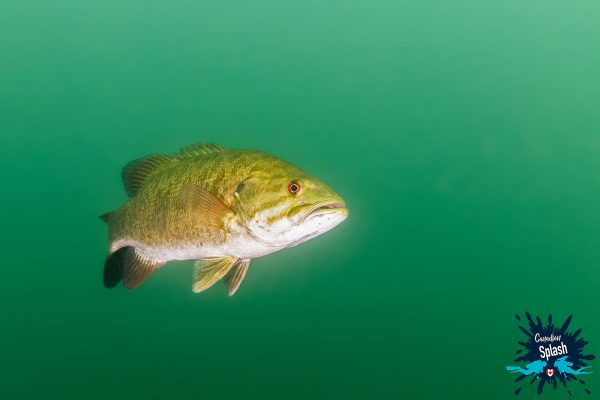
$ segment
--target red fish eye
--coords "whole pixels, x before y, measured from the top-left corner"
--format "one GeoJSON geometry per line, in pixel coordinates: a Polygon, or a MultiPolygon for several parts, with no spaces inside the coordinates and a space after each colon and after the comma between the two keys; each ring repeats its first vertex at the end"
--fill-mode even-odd
{"type": "Polygon", "coordinates": [[[288,186],[288,192],[293,195],[297,195],[302,190],[301,186],[298,182],[294,181],[292,181],[288,186]]]}

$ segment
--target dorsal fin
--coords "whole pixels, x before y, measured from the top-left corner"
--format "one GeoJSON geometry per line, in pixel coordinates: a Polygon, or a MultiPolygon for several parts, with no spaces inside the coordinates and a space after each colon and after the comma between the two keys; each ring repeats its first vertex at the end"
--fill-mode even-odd
{"type": "Polygon", "coordinates": [[[127,194],[131,197],[135,196],[140,189],[145,183],[149,177],[153,175],[165,165],[169,164],[174,161],[220,152],[226,149],[213,143],[200,143],[184,147],[176,156],[158,155],[151,155],[141,158],[130,163],[123,168],[122,175],[123,180],[127,194]]]}
{"type": "Polygon", "coordinates": [[[162,155],[150,155],[134,161],[125,166],[122,171],[122,176],[125,189],[129,197],[134,197],[150,176],[154,175],[161,167],[177,159],[170,156],[162,155]]]}
{"type": "Polygon", "coordinates": [[[224,148],[213,143],[197,143],[199,144],[190,145],[183,148],[181,150],[177,156],[179,158],[188,158],[193,157],[220,152],[225,150],[224,148]]]}

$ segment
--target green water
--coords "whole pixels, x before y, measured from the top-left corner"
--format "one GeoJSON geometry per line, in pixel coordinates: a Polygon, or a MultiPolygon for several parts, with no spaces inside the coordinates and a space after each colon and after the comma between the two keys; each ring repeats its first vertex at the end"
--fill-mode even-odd
{"type": "MultiPolygon", "coordinates": [[[[2,278],[0,282],[0,397],[7,399],[215,399],[365,399],[404,398],[511,399],[516,386],[504,366],[511,363],[520,339],[514,313],[553,314],[557,320],[574,313],[574,327],[582,328],[591,353],[600,354],[599,290],[600,286],[600,3],[593,1],[261,1],[7,1],[0,3],[0,165],[2,172],[2,278]],[[351,217],[333,231],[298,247],[255,260],[239,292],[230,299],[221,284],[198,296],[191,292],[191,263],[170,263],[136,291],[103,288],[102,268],[107,246],[106,227],[96,216],[118,207],[126,198],[119,169],[131,160],[150,153],[173,153],[186,144],[210,140],[227,147],[260,149],[297,164],[328,183],[347,200],[351,217]]],[[[595,374],[585,378],[594,395],[600,392],[595,374]]],[[[543,398],[565,398],[565,392],[546,389],[543,398]]]]}

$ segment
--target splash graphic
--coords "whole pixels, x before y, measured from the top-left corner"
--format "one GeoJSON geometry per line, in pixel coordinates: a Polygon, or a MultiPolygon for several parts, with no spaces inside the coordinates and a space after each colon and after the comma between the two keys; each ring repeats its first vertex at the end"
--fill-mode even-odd
{"type": "MultiPolygon", "coordinates": [[[[518,342],[521,347],[516,353],[515,363],[525,363],[525,367],[517,366],[507,366],[506,371],[519,374],[515,380],[520,385],[524,379],[529,378],[529,385],[537,384],[537,393],[541,395],[546,385],[550,385],[556,390],[561,386],[570,395],[572,394],[570,384],[578,383],[583,386],[585,393],[592,394],[586,386],[586,382],[577,376],[593,373],[586,362],[595,359],[594,355],[584,353],[584,347],[589,343],[581,335],[581,328],[571,332],[567,331],[572,320],[572,315],[568,316],[564,323],[559,327],[555,326],[551,314],[545,326],[539,316],[534,319],[527,311],[527,327],[519,326],[520,330],[526,335],[526,340],[518,342]]],[[[523,387],[519,386],[514,395],[520,394],[523,387]]],[[[517,320],[521,322],[521,317],[516,315],[517,320]]]]}

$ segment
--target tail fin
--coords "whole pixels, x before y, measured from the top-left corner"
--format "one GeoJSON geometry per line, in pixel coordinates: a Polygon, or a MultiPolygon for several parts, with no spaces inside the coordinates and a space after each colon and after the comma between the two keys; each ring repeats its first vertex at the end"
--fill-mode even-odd
{"type": "Polygon", "coordinates": [[[104,269],[104,284],[106,288],[112,288],[116,286],[123,278],[124,260],[127,253],[131,247],[123,247],[111,254],[106,258],[104,269]]]}
{"type": "Polygon", "coordinates": [[[104,214],[98,217],[100,218],[100,219],[105,222],[108,223],[110,218],[113,213],[114,212],[109,212],[104,214]]]}

